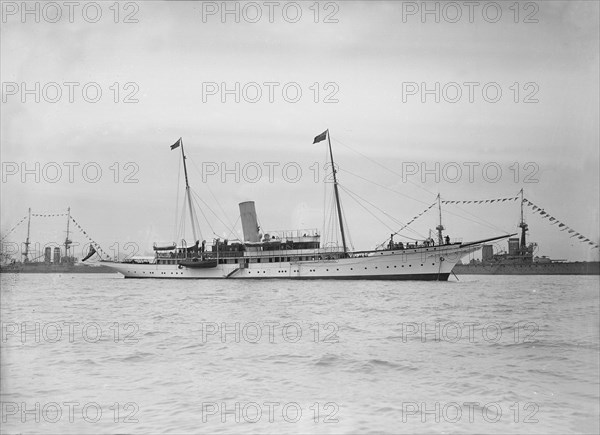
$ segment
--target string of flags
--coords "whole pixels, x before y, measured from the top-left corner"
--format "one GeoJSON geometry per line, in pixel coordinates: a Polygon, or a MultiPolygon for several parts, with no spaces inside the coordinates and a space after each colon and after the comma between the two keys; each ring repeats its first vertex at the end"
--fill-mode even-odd
{"type": "Polygon", "coordinates": [[[10,234],[23,222],[27,219],[27,215],[26,215],[10,230],[0,239],[0,241],[4,241],[5,238],[10,234]]]}
{"type": "Polygon", "coordinates": [[[394,234],[397,234],[410,225],[416,220],[423,215],[438,203],[436,202],[434,202],[428,207],[420,213],[414,217],[401,228],[394,234]]]}
{"type": "Polygon", "coordinates": [[[109,260],[110,260],[110,256],[103,251],[99,244],[92,239],[87,233],[71,215],[70,218],[72,221],[88,240],[93,247],[97,250],[99,254],[103,255],[109,260]]]}
{"type": "Polygon", "coordinates": [[[519,199],[518,195],[517,197],[501,198],[481,200],[469,200],[457,201],[441,200],[442,204],[474,204],[491,203],[498,202],[515,201],[519,199]]]}
{"type": "MultiPolygon", "coordinates": [[[[31,213],[31,217],[61,217],[68,216],[70,219],[77,227],[89,241],[92,246],[99,252],[97,253],[104,255],[110,261],[110,256],[103,251],[99,244],[92,239],[87,233],[72,216],[68,213],[31,213]]],[[[25,221],[27,220],[28,216],[26,215],[10,230],[0,239],[1,242],[9,235],[18,227],[25,221]]]]}
{"type": "Polygon", "coordinates": [[[544,219],[548,219],[552,226],[556,224],[561,231],[567,231],[568,234],[571,234],[570,238],[575,238],[579,241],[583,243],[587,243],[595,248],[599,248],[599,245],[583,235],[571,228],[554,217],[547,212],[542,208],[536,205],[528,199],[523,198],[523,203],[528,206],[532,208],[533,212],[537,213],[544,219]]]}

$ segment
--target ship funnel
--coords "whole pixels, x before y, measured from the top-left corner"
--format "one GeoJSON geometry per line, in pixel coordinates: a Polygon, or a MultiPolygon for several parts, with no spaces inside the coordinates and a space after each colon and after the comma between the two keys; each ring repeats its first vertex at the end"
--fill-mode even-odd
{"type": "Polygon", "coordinates": [[[255,207],[254,201],[247,201],[239,204],[240,214],[242,225],[243,232],[244,236],[244,241],[255,242],[259,242],[259,229],[255,207]]]}

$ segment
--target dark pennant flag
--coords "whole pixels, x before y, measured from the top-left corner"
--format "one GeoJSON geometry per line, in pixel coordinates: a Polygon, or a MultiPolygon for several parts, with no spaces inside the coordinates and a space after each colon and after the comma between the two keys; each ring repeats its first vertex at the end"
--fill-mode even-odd
{"type": "Polygon", "coordinates": [[[90,244],[90,248],[88,254],[80,261],[84,262],[85,261],[95,254],[96,252],[95,248],[90,244]]]}
{"type": "Polygon", "coordinates": [[[181,137],[176,143],[170,146],[171,151],[172,150],[178,148],[181,144],[181,137]]]}
{"type": "Polygon", "coordinates": [[[326,139],[327,137],[328,130],[326,130],[326,131],[319,135],[314,138],[313,144],[315,144],[326,139]]]}

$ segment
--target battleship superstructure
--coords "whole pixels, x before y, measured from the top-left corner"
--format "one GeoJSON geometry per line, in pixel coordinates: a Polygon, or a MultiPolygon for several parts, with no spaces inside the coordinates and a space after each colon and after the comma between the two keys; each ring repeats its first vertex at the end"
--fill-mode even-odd
{"type": "Polygon", "coordinates": [[[526,234],[529,228],[524,219],[523,206],[525,202],[523,198],[523,190],[520,191],[521,203],[520,220],[518,226],[520,230],[520,238],[508,238],[508,252],[494,252],[494,245],[486,244],[482,245],[481,260],[472,260],[466,264],[458,263],[452,271],[457,274],[530,275],[600,275],[600,262],[581,261],[573,262],[562,260],[554,260],[544,256],[540,257],[534,255],[537,247],[536,243],[527,243],[526,234]]]}
{"type": "MultiPolygon", "coordinates": [[[[71,219],[70,208],[67,209],[67,217],[66,236],[62,246],[54,245],[43,247],[43,252],[33,252],[31,238],[31,207],[28,211],[27,222],[27,236],[26,240],[23,244],[22,260],[13,259],[6,257],[0,266],[0,272],[5,273],[114,273],[113,270],[102,265],[89,265],[83,264],[91,255],[86,256],[81,262],[72,254],[73,247],[73,243],[70,237],[70,223],[71,219]]],[[[92,255],[96,251],[91,247],[92,255]]]]}
{"type": "MultiPolygon", "coordinates": [[[[507,235],[469,243],[451,242],[449,236],[443,237],[441,221],[438,227],[438,243],[431,239],[423,243],[394,243],[393,236],[383,249],[366,251],[352,251],[348,249],[338,189],[337,171],[333,169],[333,189],[342,246],[322,247],[320,234],[315,230],[303,230],[261,233],[254,202],[248,201],[239,204],[240,215],[243,232],[243,240],[234,241],[214,239],[211,244],[197,239],[195,215],[188,178],[183,142],[181,137],[170,149],[180,148],[184,169],[186,198],[194,240],[191,244],[184,241],[154,246],[155,255],[151,257],[136,257],[120,262],[102,262],[129,278],[261,279],[270,278],[305,279],[366,279],[389,280],[447,280],[454,266],[463,256],[480,248],[482,243],[507,237],[507,235]]],[[[328,130],[314,138],[314,144],[327,139],[331,166],[335,168],[328,130]]]]}

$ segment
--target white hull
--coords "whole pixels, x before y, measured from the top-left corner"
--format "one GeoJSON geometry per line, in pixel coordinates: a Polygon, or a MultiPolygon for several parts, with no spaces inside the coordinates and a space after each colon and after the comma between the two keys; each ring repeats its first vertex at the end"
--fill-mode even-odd
{"type": "MultiPolygon", "coordinates": [[[[114,269],[128,278],[188,279],[355,279],[402,280],[447,280],[453,268],[460,258],[480,248],[480,245],[461,246],[460,244],[453,244],[424,248],[389,251],[375,251],[364,253],[350,253],[349,257],[331,260],[247,263],[232,263],[220,264],[212,268],[190,268],[173,264],[154,264],[104,262],[105,265],[114,269]]],[[[259,258],[269,261],[267,256],[252,256],[244,258],[259,258]]]]}

